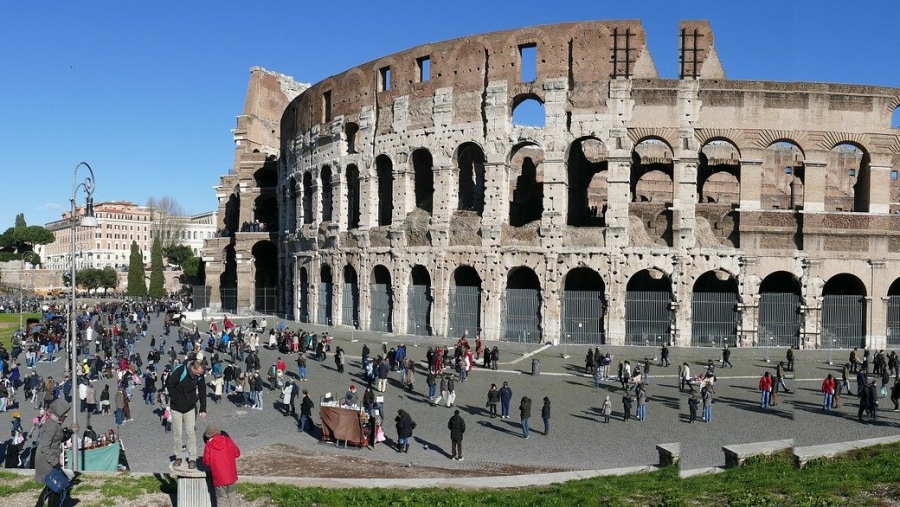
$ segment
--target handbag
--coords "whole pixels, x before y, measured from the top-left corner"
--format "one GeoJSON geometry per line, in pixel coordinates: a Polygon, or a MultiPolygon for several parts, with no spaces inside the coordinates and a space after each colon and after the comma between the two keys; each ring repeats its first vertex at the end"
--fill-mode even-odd
{"type": "Polygon", "coordinates": [[[60,468],[54,468],[45,476],[44,483],[52,492],[59,494],[67,490],[71,486],[71,481],[66,473],[60,468]]]}

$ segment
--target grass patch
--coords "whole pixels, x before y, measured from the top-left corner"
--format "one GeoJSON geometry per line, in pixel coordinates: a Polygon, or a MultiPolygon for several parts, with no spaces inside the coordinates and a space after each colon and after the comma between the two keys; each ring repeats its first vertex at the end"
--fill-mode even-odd
{"type": "Polygon", "coordinates": [[[26,476],[5,472],[0,472],[0,497],[31,491],[38,492],[43,489],[43,485],[33,480],[33,476],[26,476]]]}
{"type": "MultiPolygon", "coordinates": [[[[19,327],[19,313],[0,313],[0,341],[9,351],[11,348],[12,336],[19,327]]],[[[28,318],[42,318],[42,315],[38,313],[26,313],[22,315],[23,326],[28,318]]]]}

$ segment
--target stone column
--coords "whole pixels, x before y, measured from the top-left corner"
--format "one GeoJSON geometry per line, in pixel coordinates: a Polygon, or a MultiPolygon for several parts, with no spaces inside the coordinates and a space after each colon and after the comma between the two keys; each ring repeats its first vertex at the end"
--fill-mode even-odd
{"type": "Polygon", "coordinates": [[[608,203],[606,217],[605,244],[610,248],[623,248],[627,246],[629,241],[628,233],[629,223],[629,206],[631,198],[630,176],[631,166],[630,156],[610,157],[608,161],[608,203]]]}
{"type": "Polygon", "coordinates": [[[695,243],[694,235],[696,224],[697,182],[697,175],[698,159],[680,159],[674,161],[674,177],[673,228],[673,247],[682,250],[692,248],[695,243]]]}
{"type": "Polygon", "coordinates": [[[887,298],[879,295],[887,294],[893,279],[886,268],[887,262],[883,259],[870,259],[869,264],[871,272],[871,277],[867,300],[867,344],[870,349],[887,349],[887,338],[886,334],[887,324],[887,298]]]}
{"type": "Polygon", "coordinates": [[[818,161],[804,160],[804,187],[803,210],[806,212],[825,212],[826,176],[827,163],[818,161]]]}
{"type": "Polygon", "coordinates": [[[761,206],[761,195],[762,183],[763,163],[763,159],[741,159],[740,178],[740,209],[746,211],[759,210],[761,206]]]}

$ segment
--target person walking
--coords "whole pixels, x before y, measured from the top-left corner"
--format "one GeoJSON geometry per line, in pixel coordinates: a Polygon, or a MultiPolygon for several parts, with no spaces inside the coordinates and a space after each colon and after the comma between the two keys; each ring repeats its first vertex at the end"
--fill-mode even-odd
{"type": "Polygon", "coordinates": [[[792,346],[789,346],[786,353],[786,359],[787,363],[786,366],[786,370],[793,371],[794,369],[795,352],[792,346]]]}
{"type": "Polygon", "coordinates": [[[774,392],[778,393],[779,386],[781,386],[786,394],[791,392],[786,386],[784,381],[785,375],[785,366],[783,361],[780,361],[776,368],[776,375],[774,385],[774,392]]]}
{"type": "Polygon", "coordinates": [[[680,391],[684,391],[685,384],[687,385],[690,391],[693,392],[693,388],[691,383],[690,370],[689,364],[686,362],[682,363],[680,378],[681,378],[680,387],[680,391]]]}
{"type": "Polygon", "coordinates": [[[550,427],[551,407],[551,403],[549,397],[544,396],[543,401],[543,405],[541,411],[541,416],[543,421],[544,427],[544,436],[548,436],[550,427]]]}
{"type": "Polygon", "coordinates": [[[210,423],[204,433],[205,446],[203,456],[203,462],[210,470],[217,503],[218,507],[238,507],[236,484],[238,479],[236,461],[241,455],[240,449],[228,434],[222,433],[218,425],[210,423]]]}
{"type": "Polygon", "coordinates": [[[304,432],[308,431],[312,415],[312,409],[314,408],[314,404],[309,395],[308,390],[304,389],[302,392],[303,396],[300,407],[300,431],[304,432]]]}
{"type": "Polygon", "coordinates": [[[450,430],[452,453],[452,459],[461,461],[464,459],[462,455],[462,446],[463,438],[466,428],[464,419],[460,415],[460,410],[455,410],[453,416],[449,419],[447,428],[450,430]]]}
{"type": "Polygon", "coordinates": [[[828,374],[826,378],[822,381],[821,390],[824,395],[823,405],[824,411],[830,411],[832,407],[833,402],[833,398],[835,391],[835,380],[832,374],[828,374]]]}
{"type": "Polygon", "coordinates": [[[670,366],[669,353],[669,349],[667,345],[663,344],[661,351],[661,361],[660,366],[665,367],[670,366]]]}
{"type": "Polygon", "coordinates": [[[836,390],[836,393],[841,393],[846,386],[846,394],[851,394],[849,377],[850,375],[850,363],[846,363],[842,369],[842,374],[841,383],[836,390]]]}
{"type": "Polygon", "coordinates": [[[532,400],[527,396],[523,396],[520,402],[519,408],[522,432],[525,439],[528,439],[530,434],[529,421],[531,416],[532,400]]]}
{"type": "Polygon", "coordinates": [[[204,381],[205,367],[201,361],[194,359],[181,364],[174,369],[166,379],[166,387],[169,393],[173,427],[174,460],[173,467],[180,467],[183,462],[182,456],[184,445],[183,433],[187,433],[187,465],[189,469],[195,469],[197,456],[196,433],[195,428],[199,402],[199,415],[201,419],[206,419],[206,385],[204,381]]]}
{"type": "Polygon", "coordinates": [[[395,419],[396,428],[398,437],[397,440],[397,452],[408,453],[410,441],[413,435],[413,431],[416,427],[416,423],[412,419],[409,413],[402,409],[400,409],[395,419]]]}
{"type": "Polygon", "coordinates": [[[891,389],[890,399],[894,405],[894,412],[900,412],[900,380],[895,379],[894,383],[891,389]]]}
{"type": "MultiPolygon", "coordinates": [[[[45,416],[40,435],[38,446],[35,451],[34,460],[35,466],[34,481],[44,485],[46,477],[56,468],[60,467],[61,446],[65,438],[65,432],[63,426],[72,406],[62,398],[58,398],[51,403],[48,411],[45,416]]],[[[52,506],[62,505],[66,495],[66,491],[59,493],[53,492],[50,487],[45,485],[39,496],[36,506],[41,506],[47,503],[52,506]]]]}
{"type": "Polygon", "coordinates": [[[490,388],[487,394],[487,406],[489,410],[490,417],[493,419],[497,416],[497,405],[500,400],[500,396],[499,391],[496,384],[492,383],[490,388]]]}
{"type": "Polygon", "coordinates": [[[722,355],[722,367],[729,366],[727,367],[734,368],[730,360],[731,350],[726,343],[723,348],[722,355]]]}
{"type": "Polygon", "coordinates": [[[503,386],[499,389],[499,393],[501,406],[501,419],[509,419],[509,408],[513,393],[507,382],[503,382],[503,386]]]}
{"type": "Polygon", "coordinates": [[[759,381],[758,387],[760,391],[761,395],[760,403],[760,407],[763,408],[770,406],[771,402],[772,380],[770,373],[766,371],[759,381]]]}

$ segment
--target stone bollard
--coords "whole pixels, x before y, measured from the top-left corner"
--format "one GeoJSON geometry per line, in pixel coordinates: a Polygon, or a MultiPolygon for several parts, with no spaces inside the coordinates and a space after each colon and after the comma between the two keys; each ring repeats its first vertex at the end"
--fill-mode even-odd
{"type": "Polygon", "coordinates": [[[171,464],[169,465],[170,475],[177,478],[177,507],[212,507],[211,482],[207,477],[206,471],[195,469],[187,469],[186,466],[176,468],[171,464]]]}

